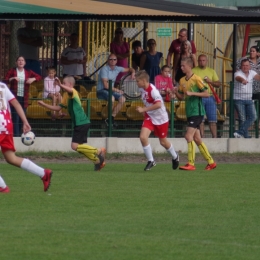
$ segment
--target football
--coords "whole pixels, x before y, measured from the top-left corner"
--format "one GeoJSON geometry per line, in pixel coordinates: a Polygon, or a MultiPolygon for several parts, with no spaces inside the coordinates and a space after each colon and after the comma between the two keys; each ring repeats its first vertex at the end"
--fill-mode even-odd
{"type": "Polygon", "coordinates": [[[21,140],[24,145],[29,146],[33,144],[35,140],[35,135],[32,131],[28,131],[30,132],[24,133],[21,135],[21,140]]]}

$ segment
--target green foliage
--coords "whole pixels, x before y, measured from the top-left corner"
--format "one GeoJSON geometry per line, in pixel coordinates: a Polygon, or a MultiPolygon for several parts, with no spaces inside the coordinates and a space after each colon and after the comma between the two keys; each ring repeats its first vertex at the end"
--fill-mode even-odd
{"type": "Polygon", "coordinates": [[[144,164],[128,163],[109,163],[99,172],[94,172],[92,163],[74,163],[52,164],[47,166],[54,170],[52,184],[48,192],[44,194],[41,180],[17,168],[12,167],[6,164],[1,164],[1,173],[11,189],[10,194],[0,194],[1,212],[1,220],[0,231],[2,237],[0,255],[0,259],[48,259],[78,259],[130,259],[196,259],[200,260],[211,259],[258,259],[260,253],[259,238],[260,227],[259,222],[259,184],[260,180],[259,165],[229,164],[218,165],[216,170],[208,172],[203,170],[205,165],[197,165],[197,170],[193,172],[173,171],[170,164],[158,164],[149,172],[143,172],[144,164]]]}

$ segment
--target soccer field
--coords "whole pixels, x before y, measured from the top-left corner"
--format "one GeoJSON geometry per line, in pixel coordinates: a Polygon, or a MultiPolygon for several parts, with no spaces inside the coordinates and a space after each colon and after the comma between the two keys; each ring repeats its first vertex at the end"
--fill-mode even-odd
{"type": "Polygon", "coordinates": [[[158,164],[149,172],[143,172],[144,164],[133,164],[110,163],[100,172],[94,172],[92,164],[62,164],[48,165],[54,172],[51,186],[48,192],[44,194],[42,183],[38,178],[18,169],[5,164],[1,164],[1,172],[11,190],[10,194],[0,194],[1,211],[0,222],[1,237],[0,242],[0,259],[24,259],[29,260],[52,259],[119,259],[157,259],[211,259],[235,259],[259,259],[260,253],[260,206],[259,191],[260,183],[259,164],[221,164],[213,171],[204,171],[205,164],[199,164],[195,172],[189,172],[177,170],[173,171],[170,164],[158,164]]]}

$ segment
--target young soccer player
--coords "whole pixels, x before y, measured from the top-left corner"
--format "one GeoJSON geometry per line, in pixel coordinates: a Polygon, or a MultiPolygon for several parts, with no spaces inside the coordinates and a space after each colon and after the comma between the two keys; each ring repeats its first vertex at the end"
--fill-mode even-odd
{"type": "MultiPolygon", "coordinates": [[[[53,68],[48,68],[48,76],[44,78],[44,87],[43,98],[48,98],[52,99],[52,105],[55,106],[61,103],[62,97],[60,91],[60,87],[55,84],[55,80],[56,70],[53,68]]],[[[59,118],[62,118],[66,115],[60,110],[59,114],[58,115],[59,118]]],[[[54,111],[52,115],[51,115],[53,120],[55,120],[57,116],[56,115],[56,111],[54,111]]]]}
{"type": "MultiPolygon", "coordinates": [[[[23,132],[25,133],[31,130],[31,128],[27,120],[22,107],[21,106],[5,83],[0,83],[0,146],[4,157],[7,162],[8,163],[14,166],[19,167],[41,178],[43,182],[45,193],[49,187],[51,182],[52,170],[48,169],[44,169],[35,164],[28,159],[23,158],[16,156],[13,138],[13,124],[11,118],[10,106],[9,103],[13,106],[23,123],[23,132]]],[[[11,191],[1,176],[0,177],[0,193],[7,193],[11,191]]]]}
{"type": "Polygon", "coordinates": [[[188,122],[187,131],[185,135],[188,145],[188,164],[179,167],[180,170],[195,170],[195,142],[198,147],[201,153],[207,161],[208,165],[206,166],[205,170],[212,170],[217,166],[210,154],[206,146],[203,142],[200,133],[199,129],[204,117],[205,113],[204,107],[202,103],[202,97],[210,97],[206,87],[203,82],[203,80],[192,72],[193,64],[193,60],[190,58],[185,58],[181,60],[181,68],[183,72],[186,76],[181,78],[179,82],[179,86],[178,91],[176,91],[177,98],[181,100],[185,100],[185,105],[187,120],[188,122]]]}
{"type": "Polygon", "coordinates": [[[100,171],[105,165],[104,157],[105,157],[106,150],[103,148],[98,149],[89,145],[83,143],[87,143],[87,137],[88,131],[90,127],[90,121],[83,109],[81,103],[78,93],[74,88],[75,84],[75,79],[71,76],[66,76],[63,80],[63,85],[58,78],[55,79],[55,83],[62,88],[65,92],[63,96],[63,99],[61,104],[55,106],[47,104],[42,101],[38,101],[38,104],[44,107],[55,111],[59,111],[63,108],[67,108],[69,114],[72,120],[73,128],[73,134],[72,139],[71,148],[79,153],[81,153],[88,158],[94,163],[94,171],[100,171]]]}
{"type": "Polygon", "coordinates": [[[143,147],[144,152],[147,158],[148,162],[144,170],[147,171],[151,169],[156,164],[154,160],[151,147],[149,143],[148,139],[152,131],[154,131],[154,133],[159,139],[160,143],[172,157],[172,167],[174,170],[178,168],[179,164],[179,155],[175,151],[172,145],[168,140],[167,137],[169,121],[167,112],[163,102],[163,100],[159,92],[154,85],[149,83],[149,75],[143,70],[136,73],[136,81],[138,86],[141,90],[141,94],[143,102],[146,107],[137,107],[137,111],[140,113],[144,113],[145,118],[144,119],[140,134],[140,140],[143,147]]]}

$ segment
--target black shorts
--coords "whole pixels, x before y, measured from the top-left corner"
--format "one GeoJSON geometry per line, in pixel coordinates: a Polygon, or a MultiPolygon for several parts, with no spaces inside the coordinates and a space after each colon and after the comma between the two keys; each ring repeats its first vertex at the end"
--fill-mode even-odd
{"type": "Polygon", "coordinates": [[[80,144],[87,143],[87,137],[90,126],[90,124],[86,124],[82,125],[74,127],[73,133],[72,140],[73,143],[77,143],[80,144]]]}
{"type": "Polygon", "coordinates": [[[203,122],[204,116],[190,116],[192,117],[188,117],[187,119],[188,125],[186,126],[199,129],[200,124],[203,122]]]}

